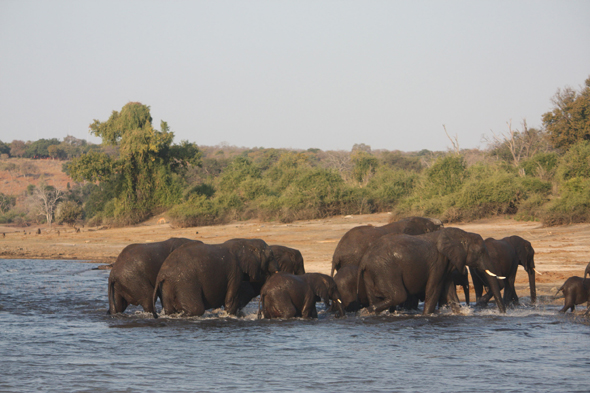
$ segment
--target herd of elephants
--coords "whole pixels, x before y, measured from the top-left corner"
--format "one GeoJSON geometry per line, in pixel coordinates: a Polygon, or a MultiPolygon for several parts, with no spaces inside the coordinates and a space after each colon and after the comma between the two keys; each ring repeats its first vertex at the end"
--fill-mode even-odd
{"type": "MultiPolygon", "coordinates": [[[[111,270],[108,281],[109,314],[123,313],[129,304],[140,306],[157,318],[156,303],[160,300],[163,314],[179,314],[187,316],[202,316],[206,310],[223,307],[228,314],[235,315],[253,299],[260,295],[258,316],[266,318],[317,318],[316,302],[323,301],[329,311],[341,316],[364,308],[374,314],[398,308],[417,309],[420,301],[424,301],[423,314],[433,313],[437,306],[449,305],[454,312],[460,308],[455,286],[462,285],[469,306],[469,272],[472,278],[478,306],[484,306],[494,297],[498,310],[504,314],[507,306],[517,305],[519,301],[514,285],[518,266],[523,266],[528,275],[531,304],[536,302],[534,250],[530,242],[518,236],[484,240],[479,234],[467,232],[457,228],[445,228],[439,219],[410,217],[381,226],[358,226],[348,231],[339,242],[333,255],[331,275],[316,273],[305,273],[303,257],[298,250],[280,245],[269,245],[261,239],[233,239],[220,244],[206,244],[197,240],[174,238],[161,242],[127,245],[119,255],[111,270]]],[[[561,313],[590,300],[590,284],[585,284],[586,276],[590,271],[589,263],[583,277],[570,277],[559,290],[563,292],[566,301],[561,313]]]]}

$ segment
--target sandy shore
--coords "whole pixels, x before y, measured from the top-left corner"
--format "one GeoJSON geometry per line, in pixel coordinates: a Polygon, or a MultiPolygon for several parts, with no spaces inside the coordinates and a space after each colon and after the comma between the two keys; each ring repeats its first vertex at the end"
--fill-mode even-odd
{"type": "MultiPolygon", "coordinates": [[[[147,223],[131,227],[119,228],[83,228],[78,232],[71,228],[54,227],[51,231],[41,226],[41,235],[36,234],[37,227],[26,228],[0,227],[0,258],[11,259],[19,258],[34,259],[64,259],[85,260],[109,264],[114,262],[120,251],[128,244],[166,240],[171,237],[183,237],[200,240],[206,243],[220,243],[232,238],[240,237],[264,239],[268,244],[280,244],[299,249],[304,256],[306,271],[313,272],[330,273],[332,255],[338,242],[345,232],[355,226],[368,224],[383,225],[389,221],[390,214],[380,214],[337,217],[321,220],[299,221],[288,224],[261,222],[254,220],[209,227],[175,228],[168,223],[155,219],[147,223]]],[[[521,222],[505,218],[492,218],[469,223],[446,225],[456,227],[488,237],[500,238],[511,235],[518,235],[530,241],[535,249],[535,259],[537,270],[543,274],[537,276],[537,291],[539,296],[551,296],[567,278],[574,275],[583,276],[584,269],[590,259],[590,223],[555,227],[546,227],[534,222],[521,222]]],[[[519,266],[516,289],[520,296],[528,296],[528,279],[525,271],[519,266]]]]}

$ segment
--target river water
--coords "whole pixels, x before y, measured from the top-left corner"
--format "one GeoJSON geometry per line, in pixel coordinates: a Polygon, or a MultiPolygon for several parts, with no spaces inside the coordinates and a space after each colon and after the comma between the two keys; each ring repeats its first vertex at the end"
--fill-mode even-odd
{"type": "Polygon", "coordinates": [[[253,302],[245,308],[243,318],[228,317],[222,310],[211,311],[199,318],[154,318],[134,307],[117,317],[106,316],[108,271],[91,270],[95,265],[66,261],[0,260],[0,392],[226,392],[231,391],[282,392],[286,391],[361,392],[590,392],[590,321],[580,314],[558,314],[559,307],[546,305],[520,307],[500,316],[492,306],[485,310],[464,309],[463,315],[452,315],[448,310],[427,318],[416,314],[389,314],[377,316],[358,316],[351,312],[345,319],[336,319],[318,304],[319,319],[314,321],[294,320],[256,320],[257,303],[253,302]]]}

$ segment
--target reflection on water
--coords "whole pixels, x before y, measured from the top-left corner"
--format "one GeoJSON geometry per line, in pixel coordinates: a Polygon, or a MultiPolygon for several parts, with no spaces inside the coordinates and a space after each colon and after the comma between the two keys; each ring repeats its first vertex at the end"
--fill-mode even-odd
{"type": "Polygon", "coordinates": [[[520,307],[500,316],[493,308],[477,311],[464,307],[461,316],[447,312],[425,317],[415,313],[360,316],[350,313],[346,319],[337,319],[323,310],[316,321],[290,320],[256,320],[257,302],[249,303],[242,318],[228,317],[223,310],[213,310],[198,318],[163,317],[156,320],[133,306],[127,313],[113,317],[107,315],[107,271],[91,270],[95,265],[60,261],[0,260],[0,392],[42,391],[47,392],[80,391],[94,392],[311,391],[416,392],[576,391],[587,392],[590,381],[590,323],[583,315],[557,314],[558,306],[520,307]]]}

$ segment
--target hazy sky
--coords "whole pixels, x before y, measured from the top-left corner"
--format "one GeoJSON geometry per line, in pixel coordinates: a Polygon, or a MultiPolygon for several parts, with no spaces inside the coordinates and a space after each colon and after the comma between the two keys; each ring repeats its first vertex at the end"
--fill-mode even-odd
{"type": "Polygon", "coordinates": [[[164,118],[175,135],[175,142],[187,139],[200,145],[214,145],[224,142],[237,146],[335,150],[350,150],[355,143],[366,143],[374,149],[413,151],[424,149],[444,150],[452,145],[443,130],[443,123],[451,135],[457,135],[461,148],[485,147],[481,135],[506,132],[509,119],[516,128],[525,118],[530,126],[541,126],[541,115],[552,108],[551,99],[559,88],[569,86],[578,89],[590,75],[590,1],[148,1],[0,1],[0,140],[5,141],[74,136],[100,142],[87,133],[92,119],[107,120],[113,110],[120,110],[128,101],[137,101],[150,106],[156,129],[164,118]]]}

